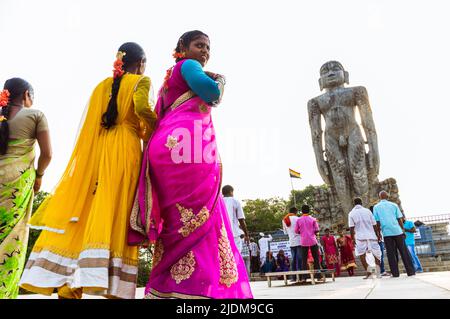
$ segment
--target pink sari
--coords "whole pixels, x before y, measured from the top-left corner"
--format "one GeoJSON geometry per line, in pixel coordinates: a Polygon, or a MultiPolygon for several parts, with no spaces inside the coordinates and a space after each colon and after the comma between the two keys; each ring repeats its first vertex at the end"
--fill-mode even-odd
{"type": "Polygon", "coordinates": [[[336,275],[339,276],[340,274],[340,269],[338,256],[338,252],[335,245],[336,245],[334,236],[330,235],[329,237],[325,235],[321,238],[324,244],[324,248],[326,260],[327,269],[336,269],[336,275]]]}
{"type": "Polygon", "coordinates": [[[221,166],[216,146],[215,133],[211,117],[211,107],[192,92],[181,75],[181,65],[185,61],[181,61],[174,66],[166,87],[167,91],[161,90],[156,108],[158,119],[155,131],[149,143],[144,156],[136,202],[131,217],[131,228],[129,232],[129,244],[138,244],[147,240],[155,244],[152,270],[145,292],[147,298],[253,298],[243,260],[235,245],[223,199],[220,194],[221,180],[221,166]]]}

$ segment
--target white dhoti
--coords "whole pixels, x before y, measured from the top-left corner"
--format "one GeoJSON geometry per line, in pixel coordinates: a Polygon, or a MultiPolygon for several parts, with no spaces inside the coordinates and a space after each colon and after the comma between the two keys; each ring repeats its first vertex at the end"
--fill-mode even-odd
{"type": "Polygon", "coordinates": [[[366,254],[367,252],[371,252],[373,256],[377,258],[379,260],[381,260],[381,250],[379,244],[377,240],[360,240],[356,239],[356,256],[360,256],[366,254]]]}

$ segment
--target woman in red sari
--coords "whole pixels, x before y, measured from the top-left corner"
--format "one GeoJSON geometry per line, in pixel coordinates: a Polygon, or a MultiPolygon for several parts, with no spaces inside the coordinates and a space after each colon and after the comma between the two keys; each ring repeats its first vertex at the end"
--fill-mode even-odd
{"type": "Polygon", "coordinates": [[[336,271],[336,276],[340,276],[340,270],[339,259],[338,248],[336,242],[336,241],[333,235],[330,235],[330,229],[326,227],[325,231],[325,235],[321,238],[323,249],[324,247],[325,254],[325,258],[327,269],[335,269],[336,271]]]}
{"type": "Polygon", "coordinates": [[[344,235],[343,230],[341,229],[338,231],[339,237],[337,240],[337,245],[340,251],[341,259],[341,270],[347,270],[350,277],[354,275],[354,270],[357,266],[355,262],[354,251],[354,246],[353,241],[350,235],[344,235]]]}

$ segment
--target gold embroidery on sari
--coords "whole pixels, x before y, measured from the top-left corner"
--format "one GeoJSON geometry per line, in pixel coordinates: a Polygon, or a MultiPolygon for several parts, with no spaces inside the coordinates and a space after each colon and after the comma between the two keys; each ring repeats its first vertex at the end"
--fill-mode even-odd
{"type": "Polygon", "coordinates": [[[181,215],[181,221],[183,222],[183,226],[177,231],[184,237],[188,236],[207,221],[209,217],[209,210],[204,206],[196,216],[191,209],[185,208],[178,204],[176,205],[181,215]]]}
{"type": "Polygon", "coordinates": [[[178,144],[178,139],[175,137],[171,135],[168,135],[166,144],[164,145],[170,150],[171,150],[177,146],[178,144]]]}
{"type": "Polygon", "coordinates": [[[145,230],[142,225],[141,222],[139,214],[138,192],[136,192],[136,194],[131,213],[130,218],[130,225],[132,229],[136,231],[145,236],[146,235],[145,230]]]}
{"type": "Polygon", "coordinates": [[[164,253],[164,248],[161,239],[158,239],[155,245],[154,250],[153,256],[152,267],[156,267],[157,264],[161,261],[163,253],[164,253]]]}
{"type": "Polygon", "coordinates": [[[237,282],[238,278],[238,274],[237,267],[227,234],[226,229],[222,223],[221,236],[219,242],[219,249],[220,271],[220,283],[225,285],[228,287],[237,282]]]}
{"type": "Polygon", "coordinates": [[[189,253],[182,258],[175,264],[172,266],[170,270],[171,276],[176,282],[178,284],[183,280],[189,279],[195,270],[196,263],[194,254],[191,250],[189,253]]]}
{"type": "Polygon", "coordinates": [[[152,186],[149,174],[149,166],[147,165],[145,178],[146,182],[145,206],[147,210],[145,213],[145,227],[142,223],[140,214],[139,197],[139,192],[137,189],[132,209],[130,216],[130,225],[132,229],[136,231],[145,236],[148,234],[151,226],[154,226],[154,222],[151,218],[151,213],[153,201],[152,200],[152,186]]]}
{"type": "Polygon", "coordinates": [[[201,113],[207,113],[208,111],[208,107],[205,103],[201,103],[199,106],[199,109],[201,113]]]}
{"type": "Polygon", "coordinates": [[[196,96],[196,94],[191,90],[189,90],[177,98],[173,104],[169,107],[173,110],[175,109],[185,102],[192,98],[196,96]]]}
{"type": "Polygon", "coordinates": [[[147,164],[146,171],[146,177],[145,175],[146,183],[146,191],[145,201],[146,205],[145,206],[147,210],[145,213],[145,217],[146,225],[145,224],[147,234],[149,233],[151,228],[154,224],[154,223],[151,217],[151,213],[153,204],[152,191],[152,186],[150,178],[149,167],[150,165],[147,164]]]}

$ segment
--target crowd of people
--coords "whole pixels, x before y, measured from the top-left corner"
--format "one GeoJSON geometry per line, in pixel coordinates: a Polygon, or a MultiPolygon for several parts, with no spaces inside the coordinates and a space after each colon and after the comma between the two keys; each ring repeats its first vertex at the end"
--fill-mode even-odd
{"type": "MultiPolygon", "coordinates": [[[[368,208],[363,207],[361,198],[355,198],[354,207],[348,216],[348,228],[338,227],[336,238],[329,228],[325,228],[321,237],[319,223],[311,214],[311,208],[307,205],[302,206],[300,216],[297,207],[290,207],[288,214],[282,219],[282,228],[285,235],[289,237],[290,259],[283,249],[274,252],[270,248],[270,243],[273,239],[271,235],[266,236],[260,232],[259,247],[252,236],[250,239],[245,222],[245,217],[241,207],[234,213],[229,209],[230,220],[237,218],[244,227],[236,230],[242,238],[249,238],[241,252],[244,259],[248,258],[247,270],[248,274],[252,272],[256,273],[279,272],[303,270],[334,270],[337,277],[341,275],[341,271],[347,271],[349,276],[354,276],[357,267],[356,258],[359,258],[366,273],[364,279],[370,278],[374,275],[378,278],[384,276],[399,277],[399,271],[398,264],[400,255],[408,277],[423,271],[420,261],[415,251],[415,243],[414,234],[416,230],[414,222],[407,220],[396,203],[388,201],[388,193],[382,190],[379,194],[380,199],[377,204],[368,208]],[[386,271],[384,261],[385,249],[387,256],[390,272],[386,271]],[[369,252],[373,260],[372,264],[366,259],[369,252]]],[[[231,186],[225,186],[225,191],[231,186]]],[[[303,282],[305,277],[301,277],[303,282]]]]}

